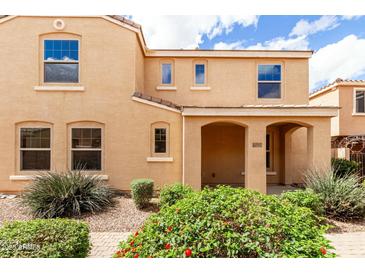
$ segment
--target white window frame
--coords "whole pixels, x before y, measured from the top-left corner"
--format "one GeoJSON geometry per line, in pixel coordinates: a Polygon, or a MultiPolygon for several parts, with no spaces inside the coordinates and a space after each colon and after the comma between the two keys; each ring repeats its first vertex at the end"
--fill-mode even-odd
{"type": "Polygon", "coordinates": [[[80,84],[81,80],[81,68],[80,70],[81,62],[81,46],[80,39],[75,38],[63,37],[57,38],[45,37],[42,41],[42,55],[43,65],[42,69],[43,73],[43,78],[42,80],[43,84],[50,85],[54,84],[55,85],[75,85],[80,84]],[[66,61],[62,60],[45,60],[44,56],[45,52],[45,41],[47,41],[48,40],[73,40],[78,42],[78,59],[77,61],[69,60],[66,61]],[[78,64],[78,82],[46,82],[45,79],[45,64],[58,64],[60,63],[64,63],[66,64],[71,63],[78,64]]]}
{"type": "Polygon", "coordinates": [[[19,129],[18,133],[19,137],[19,147],[18,145],[19,151],[19,171],[22,172],[42,171],[48,171],[52,170],[52,129],[51,127],[43,126],[20,126],[19,129]],[[22,148],[21,142],[22,143],[21,137],[21,133],[22,129],[49,129],[50,131],[50,147],[48,148],[22,148]],[[50,168],[48,169],[36,169],[32,170],[28,169],[23,169],[22,166],[22,160],[23,162],[22,155],[22,151],[49,151],[50,153],[50,162],[49,164],[50,168]]]}
{"type": "Polygon", "coordinates": [[[174,62],[170,60],[165,60],[160,62],[160,85],[163,86],[173,86],[174,84],[174,62]],[[163,83],[163,65],[165,65],[167,64],[171,66],[171,82],[169,83],[163,83]]]}
{"type": "Polygon", "coordinates": [[[70,144],[70,162],[69,166],[70,170],[74,170],[73,165],[73,151],[100,151],[101,158],[100,161],[100,169],[92,170],[85,170],[85,172],[100,172],[104,170],[103,160],[104,160],[103,152],[104,142],[104,134],[103,129],[102,127],[90,126],[75,126],[77,125],[70,127],[70,136],[69,140],[70,144]],[[100,129],[101,131],[101,144],[100,148],[73,148],[72,145],[72,130],[74,129],[100,129]]]}
{"type": "Polygon", "coordinates": [[[207,83],[207,66],[205,62],[195,62],[194,65],[194,86],[205,86],[207,83]],[[204,67],[204,83],[197,83],[196,80],[197,80],[196,75],[196,66],[199,65],[203,65],[204,67]]]}
{"type": "MultiPolygon", "coordinates": [[[[365,116],[365,111],[363,112],[357,112],[357,106],[356,95],[357,91],[364,91],[365,94],[365,88],[354,88],[353,91],[353,115],[364,116],[365,116]]],[[[365,108],[365,99],[364,101],[364,110],[365,108]]]]}
{"type": "Polygon", "coordinates": [[[283,77],[283,64],[279,63],[258,63],[257,65],[256,72],[257,70],[256,76],[257,86],[256,84],[257,89],[257,93],[256,95],[258,100],[281,100],[283,97],[283,89],[282,85],[283,77]],[[267,80],[259,80],[259,66],[263,66],[261,65],[269,65],[273,66],[278,65],[280,66],[280,76],[281,80],[280,81],[276,80],[269,81],[267,80]],[[280,97],[278,98],[271,98],[259,97],[259,84],[261,83],[279,83],[280,85],[280,97]]]}

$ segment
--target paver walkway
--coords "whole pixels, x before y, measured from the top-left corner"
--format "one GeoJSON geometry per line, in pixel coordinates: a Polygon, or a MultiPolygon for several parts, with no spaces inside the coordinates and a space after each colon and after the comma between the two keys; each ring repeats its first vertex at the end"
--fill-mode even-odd
{"type": "Polygon", "coordinates": [[[336,249],[336,253],[338,257],[365,258],[365,232],[347,232],[349,233],[327,234],[326,236],[332,243],[332,244],[336,249]]]}
{"type": "MultiPolygon", "coordinates": [[[[349,232],[351,233],[329,234],[325,235],[332,243],[332,244],[336,249],[336,254],[340,257],[350,257],[365,258],[365,232],[349,232]]],[[[128,232],[93,232],[90,233],[91,239],[93,246],[89,257],[100,258],[111,258],[115,251],[117,251],[117,247],[119,242],[127,239],[130,233],[128,232]]]]}
{"type": "Polygon", "coordinates": [[[89,257],[96,258],[111,258],[113,254],[117,251],[117,247],[120,241],[125,240],[127,239],[130,234],[129,232],[91,232],[90,235],[91,241],[93,246],[90,254],[89,257]]]}

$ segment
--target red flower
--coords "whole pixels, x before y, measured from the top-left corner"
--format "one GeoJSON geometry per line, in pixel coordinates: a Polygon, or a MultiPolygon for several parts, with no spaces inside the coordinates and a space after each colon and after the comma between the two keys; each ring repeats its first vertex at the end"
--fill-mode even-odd
{"type": "Polygon", "coordinates": [[[134,257],[134,258],[138,258],[139,256],[139,254],[135,254],[134,257]]]}
{"type": "Polygon", "coordinates": [[[167,250],[171,248],[171,246],[168,242],[165,246],[165,250],[166,248],[167,250]]]}
{"type": "Polygon", "coordinates": [[[137,237],[138,236],[138,232],[139,231],[135,232],[134,236],[137,237]]]}
{"type": "Polygon", "coordinates": [[[323,246],[322,248],[321,246],[320,251],[323,255],[326,255],[327,252],[325,248],[323,246]]]}
{"type": "Polygon", "coordinates": [[[131,241],[130,244],[130,246],[134,246],[134,241],[131,241]]]}
{"type": "Polygon", "coordinates": [[[122,253],[121,250],[118,250],[116,253],[117,257],[121,257],[122,253]]]}
{"type": "Polygon", "coordinates": [[[171,227],[173,226],[169,226],[167,229],[168,232],[171,232],[173,228],[171,227]]]}
{"type": "Polygon", "coordinates": [[[191,248],[190,250],[189,248],[185,250],[185,253],[186,257],[190,257],[192,254],[191,248]]]}

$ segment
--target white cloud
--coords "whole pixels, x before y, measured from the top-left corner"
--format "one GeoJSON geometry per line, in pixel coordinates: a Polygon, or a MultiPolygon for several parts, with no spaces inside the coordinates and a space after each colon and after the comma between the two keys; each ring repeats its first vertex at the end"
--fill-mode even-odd
{"type": "Polygon", "coordinates": [[[243,41],[238,41],[236,42],[229,43],[221,42],[217,43],[214,45],[214,49],[217,50],[225,50],[242,49],[243,47],[243,41]]]}
{"type": "Polygon", "coordinates": [[[309,43],[305,36],[298,36],[300,37],[286,39],[285,37],[277,37],[271,40],[266,41],[262,43],[257,43],[256,45],[252,45],[246,48],[246,49],[265,50],[307,50],[308,48],[309,43]]]}
{"type": "Polygon", "coordinates": [[[356,20],[360,18],[361,17],[363,16],[359,15],[344,15],[340,17],[342,18],[340,19],[345,20],[356,20]]]}
{"type": "Polygon", "coordinates": [[[310,85],[311,89],[317,88],[321,85],[333,81],[337,78],[354,78],[365,73],[365,39],[358,38],[357,36],[352,34],[335,43],[327,45],[316,52],[310,60],[310,85]]]}
{"type": "Polygon", "coordinates": [[[228,16],[216,16],[212,15],[190,16],[185,15],[167,16],[140,16],[131,16],[134,21],[142,25],[143,31],[149,48],[196,48],[203,42],[202,39],[203,35],[205,34],[211,39],[223,33],[229,33],[235,24],[245,27],[250,26],[257,26],[259,16],[250,16],[246,15],[238,16],[234,15],[228,16]]]}
{"type": "Polygon", "coordinates": [[[308,21],[303,19],[297,22],[297,23],[294,27],[289,35],[290,36],[301,36],[305,35],[305,36],[317,33],[318,32],[334,29],[340,25],[338,16],[321,16],[319,19],[311,22],[308,21]]]}

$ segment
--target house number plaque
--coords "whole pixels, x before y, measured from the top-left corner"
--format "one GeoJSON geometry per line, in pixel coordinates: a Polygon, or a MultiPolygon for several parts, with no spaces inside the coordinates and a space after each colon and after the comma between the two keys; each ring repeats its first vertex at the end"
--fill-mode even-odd
{"type": "Polygon", "coordinates": [[[252,145],[252,147],[257,148],[261,148],[262,147],[262,143],[260,142],[253,142],[252,145]]]}

